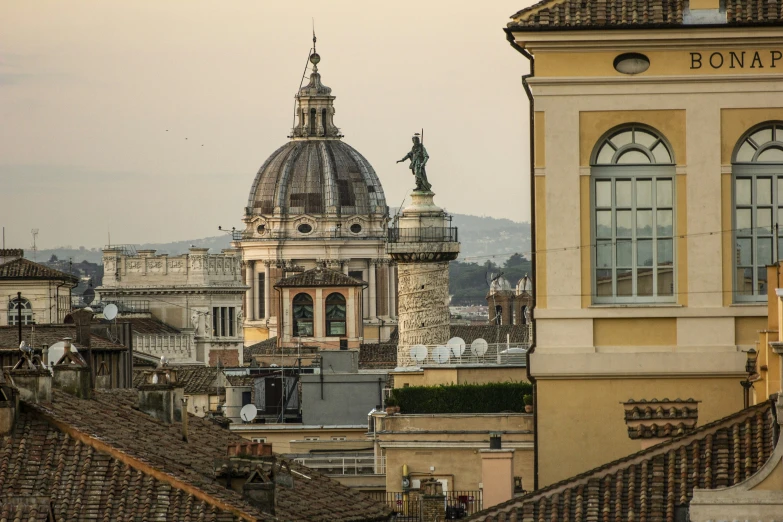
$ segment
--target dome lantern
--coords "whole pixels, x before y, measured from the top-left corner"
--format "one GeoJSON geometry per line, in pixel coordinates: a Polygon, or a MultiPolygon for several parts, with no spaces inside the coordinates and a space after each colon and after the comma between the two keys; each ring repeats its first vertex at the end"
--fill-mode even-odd
{"type": "Polygon", "coordinates": [[[331,88],[323,84],[318,68],[321,58],[315,50],[315,37],[313,51],[310,55],[309,61],[312,65],[312,70],[308,84],[302,87],[296,95],[297,105],[296,113],[298,122],[292,130],[291,138],[308,139],[341,138],[340,130],[334,125],[333,117],[335,112],[334,107],[334,101],[335,97],[331,95],[331,88]]]}

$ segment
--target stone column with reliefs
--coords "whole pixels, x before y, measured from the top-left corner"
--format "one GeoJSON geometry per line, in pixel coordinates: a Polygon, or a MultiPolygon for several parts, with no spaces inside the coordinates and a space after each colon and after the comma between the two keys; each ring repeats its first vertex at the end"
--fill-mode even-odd
{"type": "Polygon", "coordinates": [[[456,259],[460,249],[456,228],[450,226],[450,220],[446,213],[433,202],[434,193],[430,191],[415,191],[411,194],[412,204],[402,211],[396,227],[392,228],[388,237],[387,251],[397,264],[398,284],[398,318],[399,346],[404,347],[420,344],[429,345],[445,343],[450,337],[449,314],[449,261],[456,259]]]}

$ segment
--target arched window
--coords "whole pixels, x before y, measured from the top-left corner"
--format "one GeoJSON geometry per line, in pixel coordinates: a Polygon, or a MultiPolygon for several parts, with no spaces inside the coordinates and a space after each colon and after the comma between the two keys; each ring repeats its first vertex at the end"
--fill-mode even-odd
{"type": "Polygon", "coordinates": [[[293,326],[294,336],[300,337],[307,336],[313,336],[313,299],[309,294],[301,293],[295,296],[293,300],[293,326]]]}
{"type": "Polygon", "coordinates": [[[15,297],[8,302],[8,325],[19,325],[19,308],[21,304],[22,325],[29,325],[34,324],[34,320],[32,307],[30,301],[25,298],[21,298],[15,297]]]}
{"type": "Polygon", "coordinates": [[[326,109],[322,109],[321,119],[322,127],[322,132],[324,136],[327,134],[327,111],[326,109]]]}
{"type": "Polygon", "coordinates": [[[675,298],[674,257],[675,214],[675,169],[671,147],[657,131],[646,126],[634,124],[612,130],[600,140],[593,154],[591,165],[591,202],[593,250],[593,300],[597,303],[672,302],[675,298]]]}
{"type": "Polygon", "coordinates": [[[498,305],[495,306],[495,311],[494,324],[498,325],[502,325],[502,318],[503,310],[502,306],[498,305]]]}
{"type": "Polygon", "coordinates": [[[346,301],[344,296],[339,293],[331,293],[326,300],[326,328],[327,336],[346,336],[346,301]]]}
{"type": "Polygon", "coordinates": [[[768,122],[750,130],[739,142],[735,148],[732,164],[734,209],[733,218],[734,242],[735,248],[733,252],[735,301],[767,301],[767,281],[766,266],[781,258],[783,251],[783,231],[778,230],[778,225],[783,223],[783,122],[768,122]]]}
{"type": "Polygon", "coordinates": [[[316,110],[317,109],[314,108],[310,109],[310,129],[309,133],[312,137],[316,135],[316,110]]]}

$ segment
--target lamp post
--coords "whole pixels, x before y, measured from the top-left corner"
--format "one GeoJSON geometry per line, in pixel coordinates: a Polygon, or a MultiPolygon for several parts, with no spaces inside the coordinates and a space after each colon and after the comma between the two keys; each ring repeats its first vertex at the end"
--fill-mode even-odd
{"type": "Polygon", "coordinates": [[[745,370],[747,376],[745,380],[740,382],[743,388],[744,398],[744,408],[748,408],[750,399],[750,390],[753,386],[753,381],[751,381],[751,377],[756,373],[756,364],[758,356],[758,352],[753,348],[752,348],[746,352],[747,356],[745,370]]]}

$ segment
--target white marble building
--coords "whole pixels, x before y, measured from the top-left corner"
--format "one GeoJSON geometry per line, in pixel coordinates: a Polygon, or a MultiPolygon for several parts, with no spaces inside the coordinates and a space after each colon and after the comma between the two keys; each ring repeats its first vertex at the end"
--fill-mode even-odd
{"type": "Polygon", "coordinates": [[[396,323],[396,268],[386,253],[385,236],[389,213],[382,186],[372,166],[360,153],[343,141],[340,131],[334,124],[334,98],[330,88],[322,84],[317,65],[321,59],[315,52],[311,57],[312,71],[309,82],[296,95],[298,120],[287,143],[278,149],[264,162],[253,181],[243,219],[245,230],[236,232],[234,245],[241,250],[244,267],[244,280],[249,289],[246,296],[245,342],[251,344],[277,335],[280,302],[274,286],[277,281],[296,272],[321,266],[342,272],[367,283],[362,300],[364,341],[386,340],[396,323]]]}
{"type": "Polygon", "coordinates": [[[237,250],[227,249],[219,254],[209,254],[208,249],[192,247],[187,254],[177,256],[155,255],[155,250],[125,251],[120,248],[108,248],[103,251],[104,276],[102,286],[96,289],[102,303],[115,302],[128,319],[150,317],[174,329],[155,331],[134,329],[134,350],[156,356],[165,356],[173,363],[202,363],[213,367],[220,359],[222,367],[242,365],[244,348],[242,305],[246,287],[242,282],[241,259],[237,250]]]}

